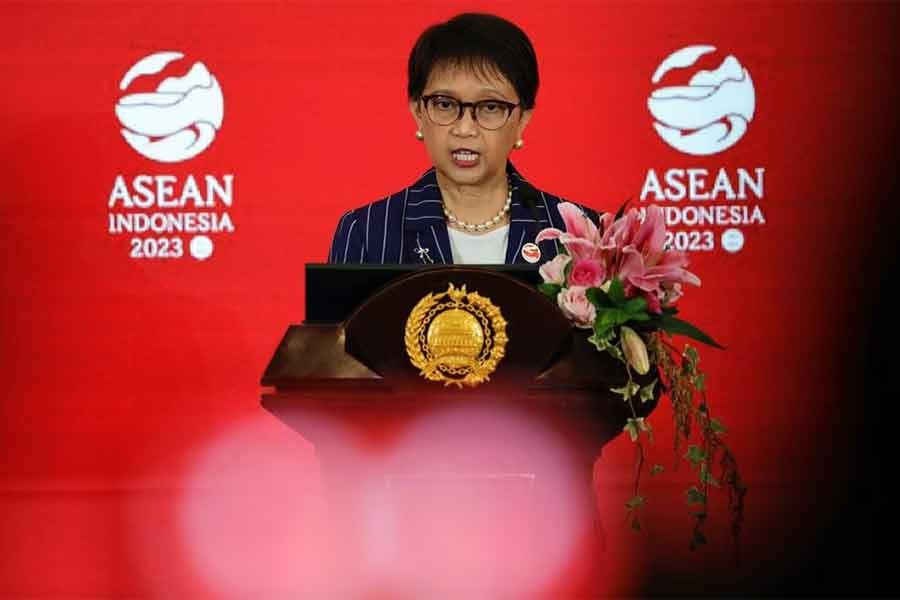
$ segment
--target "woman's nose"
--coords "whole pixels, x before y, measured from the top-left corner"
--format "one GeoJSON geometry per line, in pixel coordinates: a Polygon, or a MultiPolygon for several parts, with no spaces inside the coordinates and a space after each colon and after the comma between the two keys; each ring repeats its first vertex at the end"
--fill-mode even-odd
{"type": "Polygon", "coordinates": [[[461,117],[453,124],[453,134],[467,137],[476,134],[479,126],[475,120],[475,106],[465,106],[461,117]]]}

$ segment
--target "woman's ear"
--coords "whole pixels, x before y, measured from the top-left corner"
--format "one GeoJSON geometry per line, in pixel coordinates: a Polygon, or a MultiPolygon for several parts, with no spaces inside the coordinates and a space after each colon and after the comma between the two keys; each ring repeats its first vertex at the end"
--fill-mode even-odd
{"type": "Polygon", "coordinates": [[[422,117],[421,104],[418,100],[410,100],[409,104],[409,108],[412,115],[416,124],[417,131],[422,131],[423,121],[422,117]]]}
{"type": "Polygon", "coordinates": [[[523,139],[524,131],[530,121],[533,114],[533,109],[522,111],[521,116],[517,125],[517,139],[523,139]]]}

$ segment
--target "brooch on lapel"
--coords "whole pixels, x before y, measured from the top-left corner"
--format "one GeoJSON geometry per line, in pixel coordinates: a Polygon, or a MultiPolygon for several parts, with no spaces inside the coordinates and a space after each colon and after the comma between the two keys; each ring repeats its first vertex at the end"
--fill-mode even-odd
{"type": "Polygon", "coordinates": [[[417,233],[416,239],[416,243],[417,247],[413,251],[419,258],[423,263],[434,263],[433,259],[429,255],[429,249],[422,247],[417,233]]]}

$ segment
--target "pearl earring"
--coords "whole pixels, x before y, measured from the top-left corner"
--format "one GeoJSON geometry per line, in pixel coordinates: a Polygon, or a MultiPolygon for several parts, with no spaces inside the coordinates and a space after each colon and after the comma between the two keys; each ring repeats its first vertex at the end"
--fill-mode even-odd
{"type": "Polygon", "coordinates": [[[418,130],[417,130],[415,134],[415,137],[419,140],[421,141],[424,140],[424,135],[422,131],[418,130]]]}
{"type": "Polygon", "coordinates": [[[517,149],[521,149],[524,145],[524,141],[521,139],[520,139],[515,142],[514,147],[517,149]]]}

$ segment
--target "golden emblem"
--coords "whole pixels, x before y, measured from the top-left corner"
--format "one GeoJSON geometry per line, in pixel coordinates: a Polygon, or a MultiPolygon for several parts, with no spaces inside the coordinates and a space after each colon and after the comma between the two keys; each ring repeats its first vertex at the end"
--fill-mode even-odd
{"type": "Polygon", "coordinates": [[[475,386],[487,380],[505,354],[507,323],[500,311],[491,301],[475,292],[467,293],[465,285],[458,289],[451,282],[446,292],[436,294],[430,293],[418,302],[408,317],[405,332],[405,342],[407,353],[413,365],[419,369],[422,376],[431,381],[443,381],[445,385],[475,386]]]}

